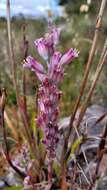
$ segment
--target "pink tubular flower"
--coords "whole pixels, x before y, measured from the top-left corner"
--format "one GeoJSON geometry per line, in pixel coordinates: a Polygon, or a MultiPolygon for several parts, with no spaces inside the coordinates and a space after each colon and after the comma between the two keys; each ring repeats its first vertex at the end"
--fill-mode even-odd
{"type": "Polygon", "coordinates": [[[59,64],[61,65],[68,64],[75,58],[78,57],[79,52],[75,49],[73,49],[71,48],[68,52],[63,55],[61,59],[59,64]]]}
{"type": "Polygon", "coordinates": [[[51,66],[49,68],[49,72],[53,72],[53,70],[56,69],[54,68],[58,66],[60,60],[62,55],[61,54],[60,52],[54,52],[53,56],[51,58],[49,66],[51,66]]]}
{"type": "Polygon", "coordinates": [[[57,145],[59,138],[58,128],[59,108],[59,102],[62,95],[62,92],[58,89],[59,85],[63,80],[64,76],[64,72],[65,68],[64,65],[69,64],[74,58],[78,56],[78,52],[74,49],[71,48],[68,52],[63,55],[59,52],[55,51],[55,47],[59,42],[60,30],[51,26],[49,33],[44,37],[46,38],[41,38],[39,39],[34,42],[39,54],[46,60],[46,64],[47,68],[46,71],[43,66],[30,56],[26,59],[26,64],[25,62],[24,67],[27,67],[32,69],[36,74],[40,82],[39,90],[38,91],[38,107],[39,112],[38,116],[36,120],[38,126],[41,127],[44,133],[44,137],[43,142],[45,144],[48,158],[52,159],[55,157],[55,153],[57,145]],[[48,60],[48,65],[47,63],[48,60]]]}
{"type": "Polygon", "coordinates": [[[38,52],[40,55],[42,57],[46,60],[48,60],[48,55],[49,51],[48,53],[48,48],[46,44],[46,40],[43,38],[39,38],[41,39],[38,39],[35,41],[34,42],[35,45],[38,51],[38,52]]]}
{"type": "Polygon", "coordinates": [[[26,60],[24,66],[25,67],[32,69],[34,71],[42,74],[46,72],[45,71],[42,65],[36,61],[33,57],[29,56],[26,58],[26,60]]]}
{"type": "Polygon", "coordinates": [[[33,58],[34,57],[28,56],[26,59],[26,60],[23,66],[27,68],[29,68],[36,73],[37,76],[40,81],[43,81],[46,76],[45,73],[44,67],[33,58]]]}

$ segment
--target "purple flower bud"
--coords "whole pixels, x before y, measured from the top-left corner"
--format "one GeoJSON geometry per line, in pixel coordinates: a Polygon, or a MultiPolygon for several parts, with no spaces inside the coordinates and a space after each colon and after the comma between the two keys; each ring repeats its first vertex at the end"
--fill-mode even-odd
{"type": "Polygon", "coordinates": [[[59,114],[59,108],[58,107],[56,108],[55,109],[52,113],[51,120],[54,121],[52,122],[57,121],[59,114]]]}
{"type": "Polygon", "coordinates": [[[52,31],[53,35],[53,39],[54,45],[57,45],[59,43],[59,39],[61,30],[60,28],[53,28],[52,31]]]}
{"type": "Polygon", "coordinates": [[[36,122],[39,127],[43,127],[44,126],[44,122],[42,116],[38,116],[38,119],[37,117],[36,122]]]}
{"type": "Polygon", "coordinates": [[[47,33],[45,36],[45,42],[48,47],[53,47],[53,35],[51,33],[47,33]]]}
{"type": "Polygon", "coordinates": [[[55,47],[59,42],[60,31],[62,31],[58,28],[59,29],[51,27],[50,29],[50,33],[47,34],[45,38],[46,46],[47,44],[49,54],[52,55],[54,53],[54,49],[55,47]]]}
{"type": "Polygon", "coordinates": [[[61,65],[68,64],[75,58],[78,57],[78,53],[76,49],[72,49],[72,47],[68,52],[63,55],[61,59],[59,64],[61,65]]]}
{"type": "Polygon", "coordinates": [[[47,113],[45,112],[44,111],[41,115],[43,119],[43,120],[45,123],[46,125],[47,121],[47,113]]]}
{"type": "Polygon", "coordinates": [[[53,37],[51,34],[46,34],[45,39],[45,43],[47,47],[48,51],[48,55],[50,56],[53,55],[54,51],[53,37]]]}
{"type": "Polygon", "coordinates": [[[34,42],[35,45],[38,51],[38,52],[40,55],[42,57],[46,60],[48,60],[48,48],[46,44],[46,40],[43,38],[39,38],[41,39],[38,39],[35,41],[34,42]]]}
{"type": "Polygon", "coordinates": [[[40,98],[38,101],[38,105],[41,112],[45,112],[45,108],[42,100],[40,98]]]}
{"type": "Polygon", "coordinates": [[[48,98],[47,97],[44,101],[44,104],[45,108],[48,108],[52,106],[52,101],[48,98]]]}
{"type": "Polygon", "coordinates": [[[57,91],[59,92],[55,92],[54,94],[56,101],[59,101],[62,95],[62,91],[57,91]]]}
{"type": "Polygon", "coordinates": [[[50,136],[54,137],[55,135],[55,130],[53,126],[51,129],[50,127],[49,134],[50,136]]]}

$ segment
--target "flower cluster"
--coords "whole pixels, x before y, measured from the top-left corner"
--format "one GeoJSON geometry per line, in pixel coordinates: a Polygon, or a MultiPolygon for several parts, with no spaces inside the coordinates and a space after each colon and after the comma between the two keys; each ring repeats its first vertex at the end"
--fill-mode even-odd
{"type": "Polygon", "coordinates": [[[38,95],[39,99],[38,98],[39,115],[37,119],[37,122],[38,126],[42,127],[42,128],[44,132],[44,138],[43,142],[46,146],[47,151],[50,158],[54,158],[55,156],[55,151],[58,141],[58,126],[59,106],[59,101],[61,97],[62,93],[58,88],[59,84],[63,81],[64,75],[64,66],[70,63],[74,58],[78,56],[78,52],[74,49],[71,48],[70,50],[63,55],[59,52],[55,50],[56,45],[59,43],[60,31],[59,29],[50,26],[50,30],[48,34],[43,38],[37,39],[34,43],[37,50],[40,55],[46,62],[46,66],[41,65],[38,61],[30,56],[28,56],[25,62],[24,67],[30,68],[30,69],[34,71],[40,83],[38,95]]]}

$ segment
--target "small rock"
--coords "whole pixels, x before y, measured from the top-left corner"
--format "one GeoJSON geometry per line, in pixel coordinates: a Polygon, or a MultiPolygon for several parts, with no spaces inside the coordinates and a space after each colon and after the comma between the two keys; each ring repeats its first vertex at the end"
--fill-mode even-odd
{"type": "Polygon", "coordinates": [[[3,180],[0,180],[0,190],[4,190],[3,189],[5,186],[5,184],[3,180]]]}
{"type": "Polygon", "coordinates": [[[19,175],[18,177],[17,174],[13,171],[14,170],[10,168],[10,170],[8,174],[6,175],[5,179],[6,183],[10,186],[19,186],[22,182],[20,178],[19,179],[19,175]]]}

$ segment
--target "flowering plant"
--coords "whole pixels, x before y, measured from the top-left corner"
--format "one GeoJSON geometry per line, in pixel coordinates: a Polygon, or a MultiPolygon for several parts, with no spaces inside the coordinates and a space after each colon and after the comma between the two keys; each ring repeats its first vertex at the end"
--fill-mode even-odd
{"type": "Polygon", "coordinates": [[[39,112],[38,116],[36,120],[38,126],[43,130],[44,134],[44,138],[42,142],[45,144],[47,153],[48,162],[51,163],[51,161],[55,158],[56,154],[56,149],[59,139],[58,125],[59,109],[59,102],[62,95],[62,93],[59,89],[59,85],[63,80],[64,76],[65,66],[72,62],[74,58],[78,57],[78,52],[76,49],[72,49],[68,50],[63,56],[59,51],[56,51],[56,47],[59,42],[60,33],[60,29],[56,28],[51,25],[49,28],[49,33],[43,38],[37,39],[34,43],[35,46],[40,56],[44,59],[46,63],[45,66],[44,66],[37,61],[37,60],[30,56],[27,57],[24,64],[24,67],[28,68],[35,72],[36,75],[40,83],[39,85],[38,94],[38,104],[39,112]]]}
{"type": "Polygon", "coordinates": [[[53,159],[55,156],[55,151],[58,141],[58,124],[59,108],[58,104],[60,99],[62,95],[62,92],[58,89],[59,85],[63,80],[64,76],[65,65],[68,65],[72,60],[78,56],[78,52],[74,49],[71,48],[68,52],[63,55],[58,51],[55,50],[56,45],[59,43],[60,32],[59,28],[51,27],[49,33],[46,37],[38,39],[34,42],[36,48],[41,57],[46,61],[46,65],[45,67],[41,64],[35,59],[30,56],[27,57],[25,62],[24,67],[30,68],[33,72],[34,71],[37,77],[40,82],[38,94],[39,99],[38,100],[39,114],[37,120],[37,122],[38,126],[42,128],[44,132],[44,138],[43,142],[46,146],[48,157],[53,159]]]}
{"type": "MultiPolygon", "coordinates": [[[[91,85],[87,94],[82,101],[86,89],[89,76],[98,41],[103,13],[106,5],[106,0],[102,0],[96,23],[94,35],[87,62],[83,76],[83,80],[80,84],[80,92],[74,105],[67,130],[63,130],[64,133],[60,133],[59,122],[59,105],[62,94],[60,90],[60,84],[63,82],[65,70],[65,66],[71,63],[78,55],[78,51],[72,48],[63,55],[55,49],[58,44],[60,36],[60,29],[53,26],[49,22],[49,31],[43,38],[37,39],[34,43],[36,49],[45,62],[43,65],[31,56],[27,57],[28,53],[28,42],[26,38],[25,27],[23,25],[23,43],[20,49],[23,51],[24,67],[32,70],[35,74],[39,82],[39,87],[37,91],[37,107],[36,130],[28,114],[27,103],[26,82],[26,74],[24,68],[22,75],[23,93],[20,97],[19,86],[17,79],[17,71],[16,62],[14,58],[14,52],[10,23],[10,1],[7,0],[7,25],[10,60],[12,65],[13,83],[15,90],[17,104],[16,109],[17,111],[13,114],[17,120],[21,119],[21,123],[23,127],[21,139],[24,139],[26,143],[23,145],[20,140],[20,136],[17,133],[12,124],[12,120],[9,120],[5,107],[6,101],[6,92],[4,87],[0,92],[0,127],[2,127],[3,141],[3,156],[5,156],[7,162],[19,175],[24,180],[24,190],[44,190],[57,189],[66,190],[69,188],[76,189],[87,188],[90,190],[97,184],[99,174],[99,170],[105,151],[107,132],[107,124],[101,138],[99,136],[88,136],[88,133],[86,134],[81,133],[81,127],[84,128],[83,122],[82,122],[87,108],[91,99],[100,75],[107,58],[107,42],[106,38],[101,54],[91,85]],[[98,149],[96,152],[95,159],[87,159],[87,153],[83,148],[82,144],[83,144],[87,141],[99,140],[98,149]],[[5,122],[12,131],[16,144],[18,152],[18,156],[12,157],[11,153],[9,149],[5,122]],[[93,160],[95,165],[95,171],[91,171],[93,160]],[[81,158],[81,152],[84,159],[84,162],[81,158]],[[83,176],[85,180],[84,184],[83,176]]],[[[98,124],[107,114],[105,112],[95,123],[94,125],[98,124]]],[[[86,127],[90,118],[86,118],[86,127]]],[[[16,125],[20,123],[16,121],[16,125]]]]}

